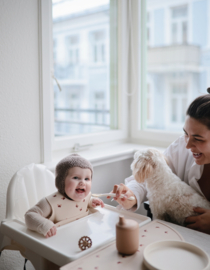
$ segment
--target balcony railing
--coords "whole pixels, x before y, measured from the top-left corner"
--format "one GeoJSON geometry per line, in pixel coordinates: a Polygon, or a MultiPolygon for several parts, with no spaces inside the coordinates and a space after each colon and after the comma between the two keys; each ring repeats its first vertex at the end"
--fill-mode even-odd
{"type": "Polygon", "coordinates": [[[83,109],[77,108],[79,109],[63,108],[54,108],[55,116],[54,122],[55,124],[55,136],[65,136],[70,135],[68,136],[79,134],[90,133],[98,131],[109,130],[110,128],[109,118],[110,112],[109,110],[101,109],[83,109]]]}

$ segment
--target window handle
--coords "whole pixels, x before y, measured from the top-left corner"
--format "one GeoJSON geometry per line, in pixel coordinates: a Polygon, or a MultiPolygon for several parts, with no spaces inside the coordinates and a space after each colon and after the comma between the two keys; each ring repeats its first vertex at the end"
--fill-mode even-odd
{"type": "Polygon", "coordinates": [[[74,152],[79,152],[77,151],[83,150],[90,147],[91,146],[93,146],[93,144],[81,145],[79,143],[75,143],[74,147],[72,148],[74,152]]]}
{"type": "Polygon", "coordinates": [[[60,91],[62,91],[62,89],[57,79],[52,72],[52,77],[55,81],[60,91]]]}

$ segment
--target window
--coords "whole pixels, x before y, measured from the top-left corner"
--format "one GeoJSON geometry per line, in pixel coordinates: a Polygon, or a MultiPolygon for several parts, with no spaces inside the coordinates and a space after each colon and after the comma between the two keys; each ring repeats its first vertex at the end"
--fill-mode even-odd
{"type": "Polygon", "coordinates": [[[120,140],[125,140],[127,137],[127,123],[125,120],[127,116],[127,102],[125,97],[119,93],[127,91],[127,84],[123,82],[127,68],[125,57],[125,46],[122,40],[126,40],[125,25],[126,4],[118,0],[47,0],[39,2],[39,16],[40,28],[39,35],[41,88],[43,107],[40,107],[42,120],[43,161],[50,160],[52,156],[58,152],[68,151],[73,148],[75,144],[85,145],[88,144],[97,144],[120,140]]]}
{"type": "MultiPolygon", "coordinates": [[[[60,91],[55,80],[53,81],[54,99],[54,150],[72,148],[75,143],[85,144],[100,143],[128,139],[132,142],[166,146],[182,133],[185,111],[189,103],[197,96],[206,93],[206,89],[210,84],[210,54],[209,49],[210,31],[208,21],[210,1],[199,0],[186,2],[182,0],[178,2],[159,0],[155,1],[139,0],[100,0],[96,1],[76,0],[59,0],[51,2],[53,10],[53,36],[50,43],[54,40],[54,49],[51,53],[54,57],[54,74],[63,90],[60,91]]],[[[49,74],[45,64],[51,60],[45,60],[49,55],[48,46],[44,46],[42,53],[43,65],[42,72],[47,74],[44,89],[49,89],[49,74]]],[[[48,132],[46,127],[49,121],[44,120],[43,129],[48,132]]],[[[47,44],[46,39],[47,35],[43,35],[41,41],[47,44]]],[[[49,20],[45,17],[41,22],[45,25],[49,20]]],[[[47,9],[47,0],[40,3],[47,9]]],[[[44,95],[44,103],[49,100],[44,95]]],[[[41,12],[46,16],[47,12],[41,12]]],[[[50,106],[44,106],[44,110],[50,106]]]]}
{"type": "MultiPolygon", "coordinates": [[[[209,52],[210,31],[208,21],[208,9],[210,5],[210,1],[190,1],[186,6],[186,1],[179,1],[176,5],[175,1],[165,1],[161,0],[153,1],[139,1],[139,15],[136,14],[138,9],[137,4],[133,10],[136,17],[133,20],[133,24],[139,24],[139,29],[133,29],[134,42],[139,44],[138,49],[133,45],[135,58],[133,61],[138,74],[138,78],[136,83],[138,91],[132,97],[132,121],[138,124],[132,125],[132,138],[137,142],[149,144],[165,145],[176,139],[178,134],[182,134],[182,130],[185,119],[186,110],[190,102],[196,97],[205,93],[207,88],[210,84],[210,62],[207,56],[207,51],[209,52]]],[[[137,3],[134,0],[133,6],[137,3]]]]}
{"type": "Polygon", "coordinates": [[[176,124],[181,129],[185,120],[185,115],[187,108],[187,98],[188,100],[187,91],[188,93],[187,84],[183,84],[177,83],[179,84],[172,84],[171,87],[171,101],[172,107],[171,105],[170,120],[170,126],[176,124]]]}
{"type": "Polygon", "coordinates": [[[147,26],[147,46],[151,46],[151,15],[149,11],[147,11],[147,24],[146,22],[147,26]]]}
{"type": "Polygon", "coordinates": [[[105,30],[101,30],[90,33],[90,42],[91,50],[92,62],[97,63],[101,63],[105,62],[105,44],[106,39],[105,34],[105,30]]]}
{"type": "Polygon", "coordinates": [[[67,45],[66,45],[68,53],[69,63],[71,65],[78,64],[79,62],[79,38],[76,34],[75,36],[70,36],[66,38],[67,45]]]}
{"type": "Polygon", "coordinates": [[[110,63],[109,61],[110,55],[106,55],[110,50],[109,46],[110,42],[110,5],[109,0],[90,1],[82,0],[67,0],[58,2],[53,0],[53,36],[54,40],[59,40],[59,46],[54,46],[54,53],[57,57],[55,69],[55,75],[58,80],[62,90],[60,91],[54,82],[54,121],[54,133],[56,137],[61,136],[69,136],[106,131],[111,129],[110,116],[110,63]],[[95,64],[102,64],[99,68],[95,64]]]}
{"type": "MultiPolygon", "coordinates": [[[[147,126],[152,126],[153,124],[154,113],[153,110],[154,105],[153,104],[154,100],[153,99],[154,94],[152,90],[153,85],[152,87],[151,81],[150,83],[147,83],[147,103],[146,101],[147,108],[146,106],[147,110],[146,112],[147,117],[146,122],[147,126]]],[[[149,79],[148,80],[149,82],[149,79]]]]}
{"type": "Polygon", "coordinates": [[[58,52],[57,45],[57,41],[55,38],[53,41],[53,58],[54,66],[56,66],[57,56],[57,50],[58,52]]]}
{"type": "Polygon", "coordinates": [[[188,10],[187,6],[179,6],[171,8],[171,43],[174,44],[180,44],[187,43],[188,39],[188,10]]]}

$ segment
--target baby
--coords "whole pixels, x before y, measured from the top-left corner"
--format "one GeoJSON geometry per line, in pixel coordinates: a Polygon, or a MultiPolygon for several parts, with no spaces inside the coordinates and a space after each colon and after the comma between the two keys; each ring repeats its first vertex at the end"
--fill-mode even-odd
{"type": "Polygon", "coordinates": [[[91,198],[91,189],[93,169],[89,161],[76,154],[72,154],[61,160],[57,165],[55,170],[56,174],[55,183],[58,191],[42,199],[33,207],[26,212],[25,217],[25,222],[28,229],[32,230],[44,235],[46,237],[50,237],[56,234],[56,228],[60,226],[88,215],[90,207],[94,208],[99,205],[104,208],[104,202],[98,198],[91,198]]]}

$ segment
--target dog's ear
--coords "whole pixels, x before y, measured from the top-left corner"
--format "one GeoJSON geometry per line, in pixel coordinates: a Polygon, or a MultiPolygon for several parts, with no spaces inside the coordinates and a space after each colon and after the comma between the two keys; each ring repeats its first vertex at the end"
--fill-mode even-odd
{"type": "Polygon", "coordinates": [[[134,176],[136,181],[140,183],[143,183],[145,180],[147,178],[152,174],[155,167],[153,163],[149,160],[143,160],[139,161],[134,161],[132,165],[133,173],[134,176]]]}
{"type": "Polygon", "coordinates": [[[139,156],[141,155],[141,151],[139,150],[140,151],[136,151],[134,154],[134,160],[138,160],[139,156]]]}

